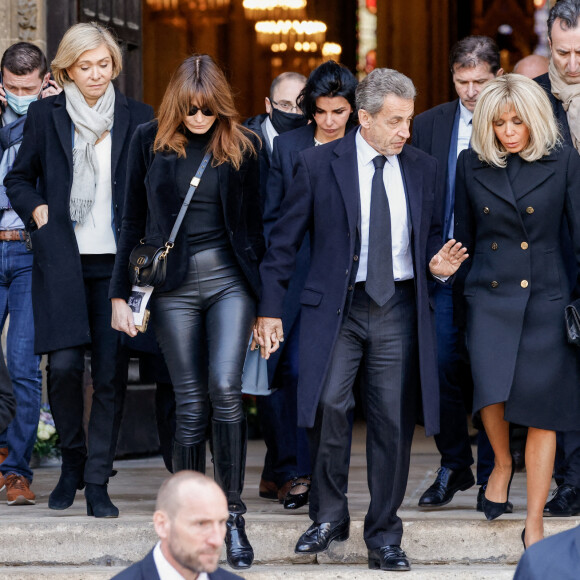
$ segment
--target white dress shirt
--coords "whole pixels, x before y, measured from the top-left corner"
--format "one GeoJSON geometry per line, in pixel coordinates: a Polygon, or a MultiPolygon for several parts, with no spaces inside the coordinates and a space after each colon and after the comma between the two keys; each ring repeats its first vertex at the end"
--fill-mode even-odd
{"type": "Polygon", "coordinates": [[[265,120],[264,126],[265,125],[265,135],[268,140],[270,146],[270,150],[273,151],[273,144],[274,140],[279,134],[274,127],[269,116],[265,120]]]}
{"type": "MultiPolygon", "coordinates": [[[[407,203],[402,176],[397,155],[386,157],[387,161],[383,169],[383,177],[388,199],[391,219],[391,231],[394,281],[410,280],[414,277],[408,218],[407,203]]],[[[356,282],[366,281],[367,273],[371,195],[372,182],[375,171],[373,160],[379,153],[364,139],[358,129],[355,140],[357,152],[358,172],[360,197],[361,229],[361,244],[356,282]]]]}
{"type": "MultiPolygon", "coordinates": [[[[185,580],[183,576],[170,564],[163,554],[160,547],[160,542],[158,542],[153,551],[153,556],[157,571],[161,580],[185,580]]],[[[198,575],[197,580],[209,580],[207,575],[204,571],[198,575]]]]}
{"type": "Polygon", "coordinates": [[[460,116],[458,129],[457,150],[457,158],[461,152],[469,147],[472,133],[472,125],[473,113],[466,108],[461,102],[459,102],[460,110],[460,116]]]}

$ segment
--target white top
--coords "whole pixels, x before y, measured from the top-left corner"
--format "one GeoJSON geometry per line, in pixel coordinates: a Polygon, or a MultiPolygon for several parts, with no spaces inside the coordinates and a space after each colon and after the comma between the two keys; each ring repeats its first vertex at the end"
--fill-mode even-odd
{"type": "MultiPolygon", "coordinates": [[[[394,281],[400,281],[414,278],[412,256],[409,231],[407,203],[402,176],[397,156],[386,156],[387,161],[383,169],[383,177],[388,199],[391,219],[391,229],[394,281]]],[[[356,282],[366,281],[367,271],[370,213],[372,181],[375,170],[373,158],[381,154],[368,144],[362,136],[359,129],[356,135],[356,140],[361,212],[361,244],[356,282]]]]}
{"type": "Polygon", "coordinates": [[[84,224],[75,224],[75,232],[80,254],[116,254],[116,243],[113,230],[112,217],[112,193],[111,170],[111,151],[112,141],[110,132],[102,141],[95,146],[98,168],[96,179],[96,188],[94,204],[84,224]]]}
{"type": "MultiPolygon", "coordinates": [[[[184,578],[168,561],[163,554],[160,547],[160,542],[158,542],[153,551],[153,556],[157,571],[161,580],[184,580],[184,578]]],[[[197,580],[208,580],[208,576],[204,571],[198,575],[197,580]]]]}

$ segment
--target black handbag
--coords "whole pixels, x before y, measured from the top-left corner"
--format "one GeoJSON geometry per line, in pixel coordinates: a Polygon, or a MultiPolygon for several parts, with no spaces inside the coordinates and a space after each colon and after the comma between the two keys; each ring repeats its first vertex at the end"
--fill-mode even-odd
{"type": "Polygon", "coordinates": [[[195,175],[192,179],[187,193],[167,242],[161,247],[147,243],[144,238],[132,251],[129,257],[129,278],[132,285],[137,286],[150,286],[157,287],[164,283],[166,275],[167,255],[172,248],[188,207],[209,161],[211,157],[211,153],[206,153],[195,175]]]}
{"type": "Polygon", "coordinates": [[[568,342],[577,346],[580,346],[580,315],[579,311],[580,305],[580,298],[565,307],[565,322],[568,342]]]}

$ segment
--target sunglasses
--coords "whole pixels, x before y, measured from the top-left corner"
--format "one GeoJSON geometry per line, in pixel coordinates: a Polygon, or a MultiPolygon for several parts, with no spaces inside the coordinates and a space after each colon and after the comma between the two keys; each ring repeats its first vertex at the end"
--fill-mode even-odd
{"type": "Polygon", "coordinates": [[[210,109],[206,108],[202,108],[195,106],[194,106],[188,111],[188,116],[195,116],[200,110],[204,116],[209,117],[214,116],[213,112],[210,109]]]}

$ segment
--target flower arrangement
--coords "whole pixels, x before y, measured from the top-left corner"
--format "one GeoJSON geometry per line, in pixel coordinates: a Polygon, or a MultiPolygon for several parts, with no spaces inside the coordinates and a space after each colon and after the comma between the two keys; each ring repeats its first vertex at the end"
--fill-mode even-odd
{"type": "Polygon", "coordinates": [[[58,435],[56,431],[53,418],[50,409],[48,405],[42,405],[41,407],[37,433],[37,438],[32,451],[40,458],[57,457],[61,454],[57,445],[58,441],[58,435]]]}

